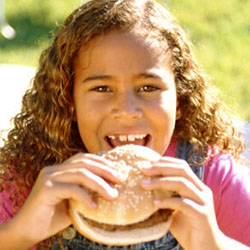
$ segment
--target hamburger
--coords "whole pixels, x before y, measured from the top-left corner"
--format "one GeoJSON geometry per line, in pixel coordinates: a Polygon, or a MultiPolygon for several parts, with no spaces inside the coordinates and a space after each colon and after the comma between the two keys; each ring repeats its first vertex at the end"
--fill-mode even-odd
{"type": "Polygon", "coordinates": [[[73,223],[76,228],[82,235],[91,240],[103,244],[120,246],[140,243],[155,240],[165,235],[169,229],[172,217],[172,210],[166,209],[158,209],[154,204],[153,200],[169,197],[173,194],[167,191],[149,191],[142,188],[140,184],[141,180],[148,178],[141,173],[141,168],[151,166],[152,162],[160,159],[161,155],[149,148],[143,146],[133,145],[123,145],[115,148],[107,152],[99,153],[108,160],[115,162],[114,167],[118,170],[122,177],[122,181],[118,184],[113,184],[119,193],[118,198],[112,201],[108,201],[94,193],[92,193],[98,205],[98,209],[91,209],[85,204],[72,200],[69,201],[69,210],[73,223]]]}

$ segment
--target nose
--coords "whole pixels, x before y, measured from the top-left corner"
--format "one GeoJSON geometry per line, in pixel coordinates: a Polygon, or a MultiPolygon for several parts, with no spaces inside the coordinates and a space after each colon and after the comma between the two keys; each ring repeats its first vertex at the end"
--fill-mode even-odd
{"type": "Polygon", "coordinates": [[[140,107],[140,102],[136,96],[132,93],[126,93],[122,94],[121,94],[115,97],[115,100],[113,100],[113,104],[111,113],[113,118],[117,120],[120,119],[138,119],[142,117],[142,111],[140,107]]]}

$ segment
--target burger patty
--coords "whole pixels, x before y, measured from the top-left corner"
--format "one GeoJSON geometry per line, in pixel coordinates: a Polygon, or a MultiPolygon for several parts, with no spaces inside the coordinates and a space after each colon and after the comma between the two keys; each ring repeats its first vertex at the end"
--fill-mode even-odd
{"type": "Polygon", "coordinates": [[[95,221],[85,218],[81,213],[81,216],[92,226],[98,228],[103,229],[107,231],[126,231],[131,229],[140,228],[149,227],[162,222],[166,221],[171,214],[172,214],[172,210],[168,209],[161,209],[155,212],[155,213],[145,220],[134,224],[126,225],[121,225],[123,226],[118,225],[114,225],[102,223],[99,223],[95,221]]]}

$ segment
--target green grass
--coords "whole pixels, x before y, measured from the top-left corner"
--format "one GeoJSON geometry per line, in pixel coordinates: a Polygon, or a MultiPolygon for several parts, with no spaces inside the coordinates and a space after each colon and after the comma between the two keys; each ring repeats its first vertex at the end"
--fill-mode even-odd
{"type": "Polygon", "coordinates": [[[0,63],[12,63],[33,66],[37,66],[38,60],[41,52],[50,42],[53,35],[57,30],[59,26],[70,13],[74,9],[79,6],[81,2],[80,0],[76,1],[70,0],[65,1],[57,0],[45,0],[41,1],[31,0],[8,0],[6,3],[6,13],[8,21],[17,33],[15,40],[6,40],[0,36],[0,63]]]}
{"type": "MultiPolygon", "coordinates": [[[[194,49],[199,60],[207,72],[221,91],[225,100],[229,105],[234,107],[235,112],[243,119],[250,120],[250,105],[249,101],[250,93],[250,84],[247,83],[250,78],[250,21],[249,23],[250,4],[250,0],[221,0],[217,1],[205,0],[162,0],[169,5],[169,9],[177,18],[194,44],[194,49]]],[[[11,63],[34,66],[37,66],[38,59],[41,52],[50,42],[51,38],[65,18],[72,10],[80,5],[81,0],[69,0],[65,1],[57,0],[45,0],[41,1],[29,0],[8,0],[6,3],[6,10],[9,23],[14,27],[17,32],[16,38],[11,41],[6,40],[0,37],[0,63],[11,63]]]]}
{"type": "Polygon", "coordinates": [[[205,0],[173,0],[170,5],[170,9],[185,29],[193,43],[196,54],[199,60],[207,72],[221,91],[225,100],[230,106],[234,106],[235,112],[243,119],[250,120],[250,85],[247,83],[250,78],[250,26],[249,18],[250,8],[250,1],[246,0],[221,0],[217,1],[205,0]]]}

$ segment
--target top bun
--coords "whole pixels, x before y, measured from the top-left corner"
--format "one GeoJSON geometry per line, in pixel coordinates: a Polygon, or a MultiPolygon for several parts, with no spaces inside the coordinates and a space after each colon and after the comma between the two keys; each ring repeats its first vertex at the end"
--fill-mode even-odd
{"type": "Polygon", "coordinates": [[[167,197],[171,196],[171,193],[166,191],[148,191],[142,188],[140,184],[141,180],[144,179],[149,178],[141,173],[141,169],[145,167],[150,167],[152,163],[160,159],[161,155],[147,147],[135,145],[125,145],[123,146],[117,147],[107,152],[103,152],[98,154],[115,163],[113,167],[120,172],[122,181],[120,184],[115,184],[114,186],[119,192],[118,198],[112,201],[109,201],[99,196],[95,195],[96,201],[98,205],[98,209],[90,209],[86,204],[71,200],[70,205],[87,219],[89,219],[101,223],[115,225],[127,225],[136,223],[144,220],[148,218],[159,209],[153,203],[154,199],[159,199],[163,197],[167,197]]]}

